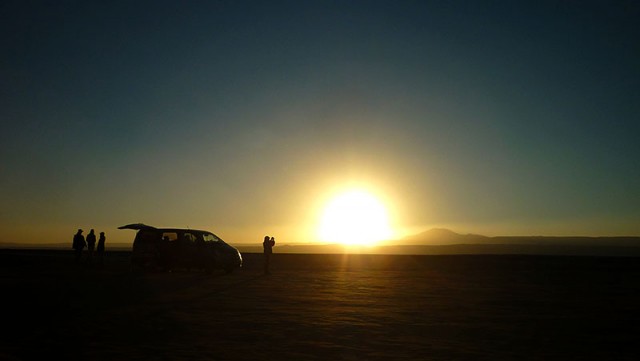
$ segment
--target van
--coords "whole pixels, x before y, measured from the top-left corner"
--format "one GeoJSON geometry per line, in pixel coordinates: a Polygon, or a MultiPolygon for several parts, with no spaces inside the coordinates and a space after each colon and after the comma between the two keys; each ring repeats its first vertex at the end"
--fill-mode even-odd
{"type": "Polygon", "coordinates": [[[170,270],[178,268],[193,269],[199,269],[209,271],[216,269],[221,269],[228,273],[242,266],[242,256],[236,248],[226,243],[216,235],[208,231],[176,228],[158,228],[139,223],[117,227],[121,229],[128,229],[137,230],[133,244],[131,257],[132,265],[136,267],[170,270]]]}

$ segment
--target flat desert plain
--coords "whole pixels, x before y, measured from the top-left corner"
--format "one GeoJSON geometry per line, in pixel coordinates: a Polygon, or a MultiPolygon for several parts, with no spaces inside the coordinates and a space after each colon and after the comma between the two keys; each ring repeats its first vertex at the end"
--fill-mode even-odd
{"type": "Polygon", "coordinates": [[[430,256],[274,254],[271,275],[262,275],[262,254],[244,254],[244,267],[231,274],[179,270],[171,272],[131,272],[128,252],[107,252],[103,267],[74,264],[72,251],[0,250],[0,273],[3,307],[0,359],[63,358],[97,360],[548,360],[637,360],[640,331],[640,259],[619,257],[505,256],[430,256]]]}

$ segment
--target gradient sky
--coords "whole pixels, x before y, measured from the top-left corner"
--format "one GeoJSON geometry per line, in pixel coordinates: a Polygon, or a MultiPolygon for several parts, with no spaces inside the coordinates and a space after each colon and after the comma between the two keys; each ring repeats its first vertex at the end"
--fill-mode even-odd
{"type": "Polygon", "coordinates": [[[366,187],[385,203],[399,236],[437,226],[490,235],[640,235],[640,6],[635,1],[392,1],[3,1],[0,5],[0,119],[3,131],[0,146],[0,242],[68,242],[77,228],[105,231],[109,241],[131,241],[134,232],[115,229],[122,224],[141,222],[161,226],[209,229],[229,242],[259,242],[266,233],[284,242],[313,241],[321,207],[336,192],[351,186],[366,187]]]}

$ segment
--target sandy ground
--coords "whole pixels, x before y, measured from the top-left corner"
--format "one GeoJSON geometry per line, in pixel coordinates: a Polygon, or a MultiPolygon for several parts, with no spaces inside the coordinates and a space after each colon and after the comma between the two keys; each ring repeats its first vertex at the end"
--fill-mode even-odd
{"type": "Polygon", "coordinates": [[[640,258],[623,258],[506,256],[415,256],[274,254],[272,274],[263,276],[261,254],[244,254],[245,266],[231,275],[190,271],[139,273],[130,271],[128,252],[108,252],[103,268],[74,264],[71,252],[47,251],[0,250],[0,278],[4,308],[0,359],[35,359],[43,356],[98,360],[124,359],[157,360],[545,360],[636,360],[640,323],[640,258]]]}

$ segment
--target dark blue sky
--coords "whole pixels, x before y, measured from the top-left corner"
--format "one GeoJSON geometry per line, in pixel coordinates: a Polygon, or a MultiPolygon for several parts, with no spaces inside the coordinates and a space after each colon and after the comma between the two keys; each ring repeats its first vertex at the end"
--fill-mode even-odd
{"type": "Polygon", "coordinates": [[[11,238],[22,242],[67,236],[79,227],[104,229],[119,238],[115,226],[133,222],[212,229],[225,238],[248,241],[273,231],[292,241],[312,240],[318,209],[334,190],[353,185],[364,186],[381,197],[388,206],[399,235],[441,225],[463,232],[494,234],[568,234],[603,235],[640,234],[640,67],[640,6],[634,2],[471,1],[451,2],[402,1],[180,2],[7,1],[0,4],[0,118],[4,132],[0,146],[0,222],[11,238]]]}

